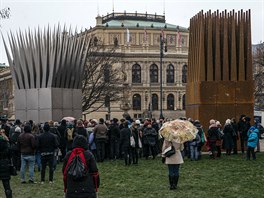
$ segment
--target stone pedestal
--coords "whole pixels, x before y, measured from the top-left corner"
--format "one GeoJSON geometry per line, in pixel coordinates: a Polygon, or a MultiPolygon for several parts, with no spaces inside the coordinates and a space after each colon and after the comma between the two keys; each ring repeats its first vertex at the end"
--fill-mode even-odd
{"type": "Polygon", "coordinates": [[[50,120],[59,121],[64,117],[69,116],[75,117],[76,119],[81,118],[82,114],[82,94],[81,89],[76,89],[54,88],[41,88],[37,89],[15,89],[15,105],[16,109],[15,111],[16,119],[20,119],[21,121],[32,120],[36,122],[36,123],[45,122],[50,120]]]}

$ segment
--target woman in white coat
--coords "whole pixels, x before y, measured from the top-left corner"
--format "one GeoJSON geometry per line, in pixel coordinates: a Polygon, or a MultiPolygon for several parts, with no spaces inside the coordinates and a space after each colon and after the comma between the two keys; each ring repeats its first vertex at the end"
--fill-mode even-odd
{"type": "Polygon", "coordinates": [[[184,148],[183,144],[178,143],[174,142],[169,142],[171,141],[164,140],[164,142],[162,148],[162,162],[168,165],[169,176],[170,190],[173,190],[177,188],[177,186],[179,178],[179,172],[180,164],[184,163],[183,158],[181,152],[184,148]],[[165,157],[164,153],[165,149],[171,146],[172,145],[173,145],[175,149],[175,154],[174,154],[169,157],[165,157]]]}

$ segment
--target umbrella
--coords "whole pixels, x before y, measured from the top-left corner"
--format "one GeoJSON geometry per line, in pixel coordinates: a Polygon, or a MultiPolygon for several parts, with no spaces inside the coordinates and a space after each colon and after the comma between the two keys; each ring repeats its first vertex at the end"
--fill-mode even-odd
{"type": "Polygon", "coordinates": [[[176,119],[177,120],[170,121],[163,124],[159,131],[160,136],[164,137],[165,139],[169,141],[173,141],[178,143],[182,143],[193,140],[198,132],[197,128],[190,122],[189,121],[176,119]]]}
{"type": "Polygon", "coordinates": [[[69,117],[71,116],[62,118],[62,120],[66,120],[68,122],[74,122],[74,120],[77,120],[73,117],[69,117]]]}

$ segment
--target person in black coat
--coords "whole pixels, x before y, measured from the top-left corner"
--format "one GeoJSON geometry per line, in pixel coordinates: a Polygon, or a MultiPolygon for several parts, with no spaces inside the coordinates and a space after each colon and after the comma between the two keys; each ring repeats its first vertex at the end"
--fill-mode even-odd
{"type": "Polygon", "coordinates": [[[78,120],[77,123],[76,128],[74,130],[73,134],[73,138],[78,135],[83,135],[86,139],[88,138],[88,134],[86,128],[85,130],[84,125],[82,121],[80,120],[78,120]]]}
{"type": "Polygon", "coordinates": [[[9,141],[5,133],[4,129],[0,129],[0,180],[2,180],[5,192],[7,198],[12,198],[12,191],[10,185],[10,178],[11,180],[10,171],[10,162],[11,156],[9,148],[10,148],[9,143],[9,141]]]}
{"type": "Polygon", "coordinates": [[[66,152],[66,146],[67,142],[65,137],[64,135],[66,131],[67,127],[66,120],[62,120],[60,125],[57,129],[60,135],[60,142],[59,147],[61,151],[61,154],[60,161],[63,161],[64,156],[65,158],[66,152]]]}
{"type": "Polygon", "coordinates": [[[64,175],[64,190],[66,194],[65,198],[96,198],[96,194],[97,190],[99,187],[99,174],[95,159],[93,155],[88,149],[88,143],[87,139],[83,136],[82,135],[78,135],[74,138],[73,143],[73,150],[67,153],[64,159],[64,161],[62,171],[64,175]],[[79,180],[74,180],[69,176],[67,176],[67,172],[66,167],[69,159],[72,153],[73,152],[77,154],[78,153],[83,152],[85,158],[85,162],[87,166],[88,173],[83,179],[79,180]],[[64,172],[65,174],[66,172],[66,178],[65,176],[64,172]]]}
{"type": "Polygon", "coordinates": [[[114,118],[111,125],[110,124],[109,130],[110,146],[110,155],[111,159],[113,159],[114,160],[119,158],[119,152],[120,136],[120,131],[118,123],[118,119],[116,118],[114,118]]]}
{"type": "Polygon", "coordinates": [[[212,154],[211,156],[214,160],[217,155],[217,150],[216,141],[221,139],[220,137],[218,128],[216,124],[215,120],[211,119],[213,120],[210,120],[210,124],[207,134],[207,139],[209,143],[210,150],[212,154]]]}
{"type": "Polygon", "coordinates": [[[131,147],[131,152],[133,164],[138,164],[139,150],[140,147],[139,142],[140,141],[139,138],[139,133],[138,129],[139,125],[134,122],[131,127],[132,135],[134,138],[135,142],[135,146],[133,147],[131,147]]]}
{"type": "Polygon", "coordinates": [[[53,183],[53,176],[54,168],[53,170],[54,158],[54,153],[58,146],[58,142],[55,136],[55,135],[50,132],[50,127],[48,123],[45,123],[43,129],[44,129],[44,133],[41,134],[38,138],[39,143],[38,146],[39,150],[41,154],[41,163],[42,167],[41,172],[41,184],[43,184],[45,180],[45,174],[47,163],[49,167],[49,182],[52,183],[53,183]]]}
{"type": "Polygon", "coordinates": [[[128,121],[124,121],[123,126],[125,127],[121,129],[120,134],[120,143],[122,151],[123,157],[125,160],[125,165],[130,165],[131,163],[131,156],[130,141],[131,131],[128,127],[128,121]]]}
{"type": "Polygon", "coordinates": [[[154,160],[157,154],[156,149],[156,143],[158,134],[154,128],[152,126],[151,122],[146,122],[146,127],[143,131],[143,138],[142,136],[143,142],[143,150],[145,158],[146,159],[148,159],[149,155],[149,151],[151,151],[152,157],[154,160]]]}
{"type": "Polygon", "coordinates": [[[226,155],[230,155],[233,148],[233,141],[232,137],[235,132],[231,124],[231,120],[229,119],[227,119],[225,123],[225,125],[223,131],[224,134],[223,139],[224,139],[223,144],[223,148],[227,149],[226,150],[226,155]]]}
{"type": "Polygon", "coordinates": [[[231,120],[231,124],[234,131],[234,134],[232,135],[233,145],[233,154],[237,154],[237,142],[239,138],[238,131],[238,126],[235,118],[232,118],[231,120]]]}
{"type": "Polygon", "coordinates": [[[10,138],[10,142],[11,152],[13,163],[16,169],[16,170],[20,170],[21,164],[21,153],[18,147],[18,138],[21,133],[21,129],[20,127],[16,127],[10,138]]]}

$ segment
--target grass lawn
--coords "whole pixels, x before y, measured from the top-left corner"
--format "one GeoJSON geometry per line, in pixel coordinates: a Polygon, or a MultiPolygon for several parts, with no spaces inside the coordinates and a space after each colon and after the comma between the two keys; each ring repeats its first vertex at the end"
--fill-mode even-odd
{"type": "MultiPolygon", "coordinates": [[[[228,156],[222,155],[221,159],[210,160],[206,154],[201,161],[190,161],[186,158],[184,163],[180,169],[180,177],[177,191],[170,191],[168,188],[168,179],[167,166],[161,163],[161,158],[145,160],[145,159],[140,160],[138,165],[124,166],[124,161],[107,161],[98,164],[101,180],[101,185],[99,190],[98,197],[103,198],[157,198],[165,198],[186,197],[190,198],[197,197],[210,197],[214,198],[218,197],[239,198],[246,197],[259,198],[264,197],[264,153],[257,153],[257,161],[247,161],[242,158],[241,154],[232,156],[228,156]]],[[[55,174],[54,184],[20,184],[20,176],[12,177],[11,184],[13,192],[14,198],[47,198],[64,197],[63,188],[63,184],[60,164],[55,174]]],[[[5,197],[2,185],[0,188],[0,198],[5,197]]],[[[35,174],[36,181],[40,181],[40,173],[35,174]]]]}

